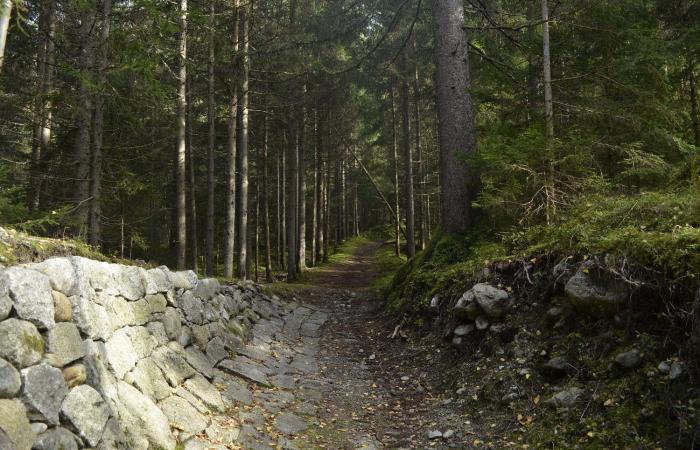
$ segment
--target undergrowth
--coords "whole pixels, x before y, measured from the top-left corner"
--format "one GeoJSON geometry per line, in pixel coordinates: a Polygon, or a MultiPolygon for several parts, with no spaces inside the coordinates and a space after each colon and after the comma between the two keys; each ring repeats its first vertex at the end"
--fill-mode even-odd
{"type": "Polygon", "coordinates": [[[655,284],[667,286],[677,283],[696,285],[700,276],[700,196],[696,189],[687,189],[619,196],[593,196],[583,199],[561,214],[556,224],[514,225],[500,230],[492,224],[482,224],[462,236],[437,234],[425,249],[397,271],[392,283],[384,291],[390,311],[412,315],[421,314],[429,304],[431,298],[438,293],[445,295],[455,294],[468,288],[481,273],[495,262],[522,260],[546,257],[552,261],[568,257],[579,258],[591,255],[607,255],[606,262],[616,265],[615,270],[627,270],[630,277],[653,277],[655,284]]]}

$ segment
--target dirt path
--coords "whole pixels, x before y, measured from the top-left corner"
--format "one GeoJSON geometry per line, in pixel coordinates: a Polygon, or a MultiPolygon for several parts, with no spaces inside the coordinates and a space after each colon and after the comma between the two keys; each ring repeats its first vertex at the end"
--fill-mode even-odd
{"type": "MultiPolygon", "coordinates": [[[[235,446],[214,448],[276,449],[359,449],[470,448],[464,438],[469,436],[468,424],[455,408],[458,402],[439,394],[445,384],[439,375],[440,369],[434,365],[440,350],[424,344],[413,344],[404,337],[389,338],[393,330],[390,318],[382,315],[381,305],[372,296],[369,287],[379,272],[374,256],[379,244],[370,243],[363,246],[347,260],[310,271],[307,277],[308,284],[292,293],[288,301],[273,300],[270,304],[253,306],[261,317],[253,329],[252,340],[243,347],[224,370],[234,376],[224,378],[226,400],[234,406],[230,413],[237,431],[232,435],[220,436],[219,444],[235,436],[235,446]],[[429,438],[429,431],[447,432],[447,437],[429,438]]],[[[210,448],[204,445],[187,449],[210,448]]],[[[208,444],[217,443],[209,437],[208,444]]]]}
{"type": "Polygon", "coordinates": [[[413,344],[400,336],[390,339],[395,319],[384,315],[381,305],[368,289],[380,272],[375,257],[379,244],[371,243],[359,248],[357,252],[347,260],[311,273],[308,278],[313,288],[299,292],[298,296],[308,303],[329,312],[329,320],[322,330],[318,359],[320,370],[317,380],[323,391],[323,400],[317,416],[318,423],[305,434],[304,441],[310,448],[344,449],[419,448],[466,448],[466,443],[456,435],[468,436],[468,424],[463,423],[450,398],[439,394],[444,382],[433,370],[440,370],[432,365],[434,357],[441,350],[422,344],[413,344]],[[448,432],[448,438],[428,439],[430,431],[448,432]],[[439,390],[433,387],[434,383],[440,385],[439,390]]]}

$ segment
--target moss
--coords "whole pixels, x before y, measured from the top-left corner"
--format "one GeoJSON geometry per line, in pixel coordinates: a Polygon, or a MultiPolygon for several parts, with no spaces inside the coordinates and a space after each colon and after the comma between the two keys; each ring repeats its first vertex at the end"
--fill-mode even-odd
{"type": "Polygon", "coordinates": [[[24,344],[36,351],[43,354],[45,350],[45,345],[44,341],[41,337],[37,337],[25,332],[22,337],[24,344]]]}

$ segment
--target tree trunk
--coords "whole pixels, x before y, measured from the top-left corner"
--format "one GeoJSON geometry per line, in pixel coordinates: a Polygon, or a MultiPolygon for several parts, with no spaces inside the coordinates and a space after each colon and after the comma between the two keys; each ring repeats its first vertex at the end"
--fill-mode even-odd
{"type": "Polygon", "coordinates": [[[105,96],[107,60],[107,48],[110,30],[111,0],[103,0],[102,25],[98,52],[97,73],[97,82],[98,92],[95,99],[95,106],[93,120],[93,147],[91,167],[91,174],[89,220],[89,243],[94,246],[100,245],[102,240],[101,214],[102,172],[102,160],[105,96]]]}
{"type": "Polygon", "coordinates": [[[296,242],[298,233],[297,228],[298,211],[297,207],[298,193],[298,141],[296,135],[298,128],[295,118],[294,108],[290,108],[290,111],[288,119],[289,133],[287,145],[287,194],[286,225],[287,247],[287,269],[288,281],[295,281],[297,277],[297,246],[296,242]]]}
{"type": "Polygon", "coordinates": [[[396,121],[394,87],[394,77],[392,76],[390,84],[390,103],[391,115],[392,137],[392,151],[394,170],[394,211],[396,215],[395,220],[395,255],[398,257],[401,253],[401,242],[400,199],[399,168],[398,149],[398,145],[396,127],[396,121]]]}
{"type": "Polygon", "coordinates": [[[315,150],[316,155],[315,162],[315,208],[316,213],[315,236],[316,247],[315,252],[315,263],[319,264],[323,258],[324,234],[324,182],[323,155],[322,120],[317,121],[315,150]]]}
{"type": "Polygon", "coordinates": [[[698,117],[699,111],[698,102],[697,87],[695,75],[695,62],[691,58],[688,63],[688,77],[690,88],[691,116],[691,121],[693,130],[695,147],[700,147],[700,118],[698,117]]]}
{"type": "Polygon", "coordinates": [[[260,211],[260,177],[258,166],[256,166],[256,177],[254,178],[255,186],[255,204],[254,225],[253,242],[252,249],[253,255],[254,277],[255,282],[259,283],[259,235],[260,223],[259,219],[260,211]]]}
{"type": "Polygon", "coordinates": [[[276,236],[277,250],[276,259],[278,268],[282,268],[283,256],[283,247],[282,236],[283,232],[282,223],[282,199],[284,192],[282,185],[282,181],[283,171],[281,171],[281,161],[282,154],[276,158],[276,236]]]}
{"type": "Polygon", "coordinates": [[[421,135],[420,98],[418,65],[415,63],[413,84],[414,98],[414,111],[415,145],[417,160],[418,179],[417,186],[417,209],[420,239],[419,245],[421,250],[424,250],[426,246],[426,222],[424,202],[424,193],[425,189],[423,157],[421,141],[421,135]]]}
{"type": "Polygon", "coordinates": [[[330,169],[329,152],[327,147],[322,160],[322,170],[324,178],[323,187],[323,209],[324,207],[323,218],[324,235],[323,242],[323,262],[328,262],[329,258],[329,248],[331,232],[330,231],[331,209],[329,196],[330,184],[330,169]]]}
{"type": "Polygon", "coordinates": [[[32,144],[31,173],[28,210],[32,212],[40,207],[42,186],[45,178],[42,172],[42,160],[49,146],[51,135],[51,122],[52,112],[51,95],[53,88],[53,80],[55,60],[55,53],[56,7],[55,0],[43,0],[40,24],[40,32],[42,36],[42,42],[39,47],[38,56],[38,62],[37,99],[35,109],[34,135],[32,144]]]}
{"type": "MultiPolygon", "coordinates": [[[[227,197],[226,202],[227,206],[226,221],[226,237],[224,253],[224,276],[232,279],[234,270],[234,264],[236,205],[236,161],[237,157],[236,140],[237,109],[238,93],[238,89],[237,80],[232,80],[232,89],[229,106],[229,114],[227,128],[227,197]]],[[[232,50],[236,58],[238,57],[238,10],[239,0],[234,0],[234,14],[231,33],[232,50]]]]}
{"type": "Polygon", "coordinates": [[[403,51],[401,57],[400,66],[401,79],[400,100],[400,104],[402,120],[401,146],[404,159],[404,189],[406,216],[407,248],[407,254],[410,259],[415,255],[415,219],[414,202],[412,150],[410,145],[409,108],[409,89],[407,72],[406,57],[405,51],[403,51]]]}
{"type": "Polygon", "coordinates": [[[311,224],[312,228],[311,233],[311,248],[310,263],[312,267],[316,266],[317,245],[317,241],[318,193],[318,150],[318,114],[317,105],[315,105],[313,113],[313,128],[314,146],[313,159],[314,163],[313,168],[313,183],[312,187],[313,191],[312,202],[312,211],[311,224]]]}
{"type": "Polygon", "coordinates": [[[473,223],[471,203],[476,193],[475,183],[478,178],[462,159],[474,155],[476,145],[472,101],[467,90],[470,84],[468,57],[468,45],[464,29],[464,5],[462,0],[443,0],[432,2],[437,66],[437,81],[440,157],[441,207],[442,212],[441,221],[443,230],[448,233],[463,232],[473,223]]]}
{"type": "Polygon", "coordinates": [[[286,220],[287,210],[287,201],[286,199],[288,190],[287,183],[287,168],[286,155],[287,149],[283,149],[279,152],[281,153],[282,167],[282,181],[281,186],[282,190],[281,201],[282,205],[281,224],[281,266],[282,270],[286,270],[286,262],[285,253],[287,246],[287,242],[286,238],[287,234],[286,220]]]}
{"type": "Polygon", "coordinates": [[[94,62],[93,44],[90,36],[95,20],[95,9],[89,6],[81,14],[81,25],[79,29],[79,36],[80,54],[78,60],[79,77],[78,96],[79,104],[77,114],[74,158],[75,164],[74,217],[78,235],[83,236],[88,226],[90,185],[90,128],[92,116],[92,105],[90,91],[90,75],[94,62]]]}
{"type": "Polygon", "coordinates": [[[297,259],[299,272],[306,271],[306,164],[305,137],[305,120],[306,112],[304,95],[306,91],[306,85],[302,89],[302,105],[300,115],[298,137],[298,159],[299,163],[298,176],[298,227],[297,246],[298,250],[297,259]]]}
{"type": "Polygon", "coordinates": [[[13,0],[0,0],[0,70],[2,69],[7,36],[9,27],[9,23],[11,15],[12,5],[13,0]]]}
{"type": "MultiPolygon", "coordinates": [[[[528,52],[527,87],[528,115],[528,122],[531,123],[539,117],[537,96],[539,75],[538,74],[539,69],[536,54],[535,52],[528,52]]],[[[527,6],[527,16],[528,22],[532,23],[536,22],[538,18],[537,9],[537,0],[529,0],[527,6]]],[[[536,40],[536,27],[532,25],[528,27],[527,35],[530,43],[534,44],[536,40]]]]}
{"type": "Polygon", "coordinates": [[[265,252],[265,266],[266,282],[273,282],[271,249],[270,226],[269,204],[268,183],[268,137],[269,133],[268,120],[269,112],[266,105],[264,114],[262,156],[261,156],[263,168],[262,181],[263,220],[263,233],[265,252]]]}
{"type": "Polygon", "coordinates": [[[237,224],[238,232],[238,278],[247,279],[247,253],[248,235],[247,231],[248,221],[248,125],[249,76],[248,31],[248,6],[242,6],[239,10],[239,46],[241,53],[241,87],[239,95],[237,130],[237,155],[238,177],[238,220],[237,224]]]}
{"type": "Polygon", "coordinates": [[[187,104],[187,143],[186,148],[189,192],[188,199],[188,212],[187,216],[188,230],[189,264],[190,268],[196,272],[198,271],[198,241],[197,222],[196,199],[196,191],[193,134],[193,118],[191,108],[192,101],[191,98],[191,76],[188,76],[186,100],[187,104]]]}
{"type": "Polygon", "coordinates": [[[176,200],[177,220],[176,225],[177,252],[176,265],[178,269],[184,269],[186,264],[186,243],[187,239],[186,212],[186,100],[187,64],[187,0],[180,0],[180,14],[179,23],[180,27],[179,54],[178,89],[177,102],[177,139],[176,162],[176,200]]]}
{"type": "Polygon", "coordinates": [[[553,103],[552,88],[550,50],[549,27],[549,16],[547,0],[541,0],[543,28],[543,67],[545,110],[545,117],[546,139],[548,164],[545,188],[546,214],[546,218],[547,224],[551,224],[555,211],[555,204],[553,200],[554,179],[553,174],[553,150],[554,128],[553,103]]]}
{"type": "Polygon", "coordinates": [[[207,276],[213,276],[215,271],[214,260],[215,218],[215,146],[216,140],[215,117],[215,65],[215,4],[214,0],[209,0],[209,32],[208,77],[208,120],[209,124],[208,133],[207,164],[207,210],[205,263],[207,276]]]}

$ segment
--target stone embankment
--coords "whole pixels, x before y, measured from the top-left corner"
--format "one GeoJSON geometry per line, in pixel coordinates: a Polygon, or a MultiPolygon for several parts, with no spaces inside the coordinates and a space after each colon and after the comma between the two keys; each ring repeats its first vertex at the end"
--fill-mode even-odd
{"type": "Polygon", "coordinates": [[[164,267],[150,269],[99,262],[80,257],[57,257],[39,263],[0,269],[0,449],[145,449],[254,448],[258,445],[292,447],[290,437],[307,426],[304,417],[284,410],[293,403],[312,410],[317,396],[311,395],[297,403],[289,390],[294,389],[300,375],[317,371],[318,331],[328,317],[325,313],[264,295],[254,285],[222,286],[214,279],[200,279],[191,271],[173,272],[164,267]],[[252,403],[254,397],[262,396],[260,403],[279,414],[274,417],[250,417],[233,407],[252,403]],[[259,435],[265,427],[275,432],[259,435]]]}

